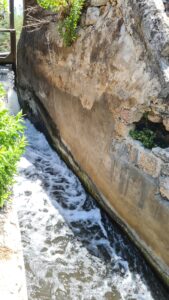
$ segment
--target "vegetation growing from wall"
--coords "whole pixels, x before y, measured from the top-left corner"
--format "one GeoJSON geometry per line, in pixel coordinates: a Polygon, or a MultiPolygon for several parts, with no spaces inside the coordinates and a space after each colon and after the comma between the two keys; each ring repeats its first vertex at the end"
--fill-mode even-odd
{"type": "Polygon", "coordinates": [[[154,147],[158,146],[162,148],[166,148],[169,147],[169,132],[167,131],[162,123],[154,123],[149,120],[148,119],[148,115],[146,114],[144,114],[141,120],[137,123],[135,123],[135,129],[130,131],[130,135],[132,138],[141,142],[145,148],[151,149],[154,147]]]}
{"type": "Polygon", "coordinates": [[[141,130],[140,131],[136,129],[137,130],[131,130],[130,133],[131,137],[136,140],[141,141],[145,148],[151,149],[156,146],[155,141],[155,133],[151,130],[147,128],[145,128],[141,130]]]}
{"type": "Polygon", "coordinates": [[[38,0],[38,4],[44,8],[50,10],[60,13],[61,17],[61,19],[59,25],[59,32],[60,34],[63,39],[65,46],[69,46],[76,40],[77,36],[77,30],[78,22],[79,22],[83,7],[84,4],[84,0],[38,0]]]}
{"type": "Polygon", "coordinates": [[[17,167],[17,163],[23,153],[25,148],[26,142],[24,135],[24,127],[22,113],[18,113],[17,116],[13,116],[9,115],[8,111],[5,109],[1,99],[4,97],[5,91],[0,83],[0,207],[4,207],[3,206],[6,200],[8,200],[12,190],[11,188],[14,181],[14,176],[16,173],[17,167]]]}

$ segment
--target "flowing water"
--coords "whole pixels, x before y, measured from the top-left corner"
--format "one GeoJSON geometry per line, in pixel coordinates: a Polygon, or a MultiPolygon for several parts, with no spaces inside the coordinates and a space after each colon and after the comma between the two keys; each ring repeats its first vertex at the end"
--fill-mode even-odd
{"type": "Polygon", "coordinates": [[[114,299],[139,300],[160,299],[169,299],[162,287],[138,252],[126,237],[98,206],[94,200],[88,195],[75,175],[69,170],[65,164],[51,148],[42,133],[38,132],[30,122],[26,121],[26,133],[29,144],[25,155],[21,160],[19,166],[19,173],[14,191],[17,204],[23,243],[28,286],[29,299],[43,300],[80,299],[89,300],[114,299]]]}
{"type": "Polygon", "coordinates": [[[123,232],[119,228],[99,207],[96,202],[86,192],[77,178],[54,151],[53,151],[42,133],[38,132],[30,122],[26,119],[26,133],[29,144],[23,157],[18,166],[19,171],[14,189],[14,197],[18,212],[22,238],[27,280],[29,300],[121,300],[148,300],[152,299],[159,300],[169,300],[169,295],[140,254],[123,232]]]}

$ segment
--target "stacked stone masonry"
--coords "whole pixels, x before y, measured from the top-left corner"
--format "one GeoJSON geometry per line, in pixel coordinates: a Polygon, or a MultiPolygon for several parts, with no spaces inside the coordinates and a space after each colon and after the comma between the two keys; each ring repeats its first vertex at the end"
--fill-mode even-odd
{"type": "MultiPolygon", "coordinates": [[[[164,200],[169,200],[169,148],[165,149],[161,149],[160,147],[156,147],[151,150],[146,149],[142,146],[141,142],[135,141],[131,138],[127,138],[124,143],[126,144],[126,148],[124,158],[126,161],[130,162],[140,169],[147,175],[151,176],[153,178],[159,178],[159,179],[156,184],[162,197],[164,197],[164,200]]],[[[121,147],[124,147],[124,144],[119,143],[121,147]]]]}
{"type": "MultiPolygon", "coordinates": [[[[169,154],[169,149],[165,149],[153,148],[152,152],[143,148],[139,142],[129,141],[129,137],[125,142],[128,148],[128,158],[136,167],[142,169],[146,174],[155,178],[159,177],[158,185],[161,196],[168,200],[169,200],[169,168],[167,169],[164,161],[169,163],[169,162],[166,158],[169,154]],[[165,168],[165,172],[163,171],[165,168]]],[[[131,128],[135,127],[129,124],[133,124],[135,122],[139,121],[143,114],[147,109],[148,113],[148,119],[155,123],[163,123],[167,131],[169,131],[169,117],[165,115],[168,114],[168,104],[163,106],[158,107],[158,111],[153,109],[154,104],[146,108],[146,106],[143,111],[137,111],[134,106],[133,109],[125,107],[118,108],[118,117],[120,120],[120,124],[117,123],[116,129],[118,135],[125,137],[131,128]],[[161,112],[164,112],[164,117],[162,118],[161,112]]],[[[118,1],[98,0],[91,0],[90,5],[87,9],[86,16],[86,21],[85,25],[92,25],[96,24],[100,16],[105,9],[106,4],[109,8],[110,3],[114,7],[118,8],[118,1]]],[[[168,14],[169,8],[169,0],[163,0],[164,8],[160,3],[158,8],[168,14]]],[[[156,105],[154,109],[157,109],[156,105]]]]}

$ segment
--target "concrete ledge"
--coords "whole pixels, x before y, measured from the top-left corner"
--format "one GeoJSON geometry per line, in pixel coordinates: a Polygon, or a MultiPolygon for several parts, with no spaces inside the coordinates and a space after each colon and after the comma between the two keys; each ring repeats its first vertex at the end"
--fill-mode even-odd
{"type": "Polygon", "coordinates": [[[17,215],[14,203],[10,203],[4,208],[0,210],[0,299],[7,300],[27,300],[26,280],[22,249],[20,233],[17,215]]]}

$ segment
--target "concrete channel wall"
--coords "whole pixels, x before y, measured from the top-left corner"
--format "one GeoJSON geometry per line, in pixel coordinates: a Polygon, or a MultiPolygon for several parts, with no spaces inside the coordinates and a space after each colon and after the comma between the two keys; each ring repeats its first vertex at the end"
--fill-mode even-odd
{"type": "MultiPolygon", "coordinates": [[[[18,49],[18,87],[23,108],[34,121],[43,120],[44,127],[50,136],[54,145],[92,193],[128,233],[167,284],[169,285],[169,237],[168,233],[169,223],[169,148],[163,149],[156,147],[151,150],[145,149],[141,143],[132,139],[129,133],[146,113],[148,120],[155,124],[159,124],[169,131],[169,63],[168,59],[169,49],[169,21],[162,0],[114,0],[96,1],[92,0],[88,2],[82,15],[78,33],[78,38],[71,47],[65,47],[56,29],[57,18],[48,17],[46,25],[34,30],[23,29],[18,49]]],[[[41,9],[34,9],[35,17],[46,19],[46,13],[41,9]]],[[[26,4],[36,5],[36,0],[27,0],[26,4]]]]}

